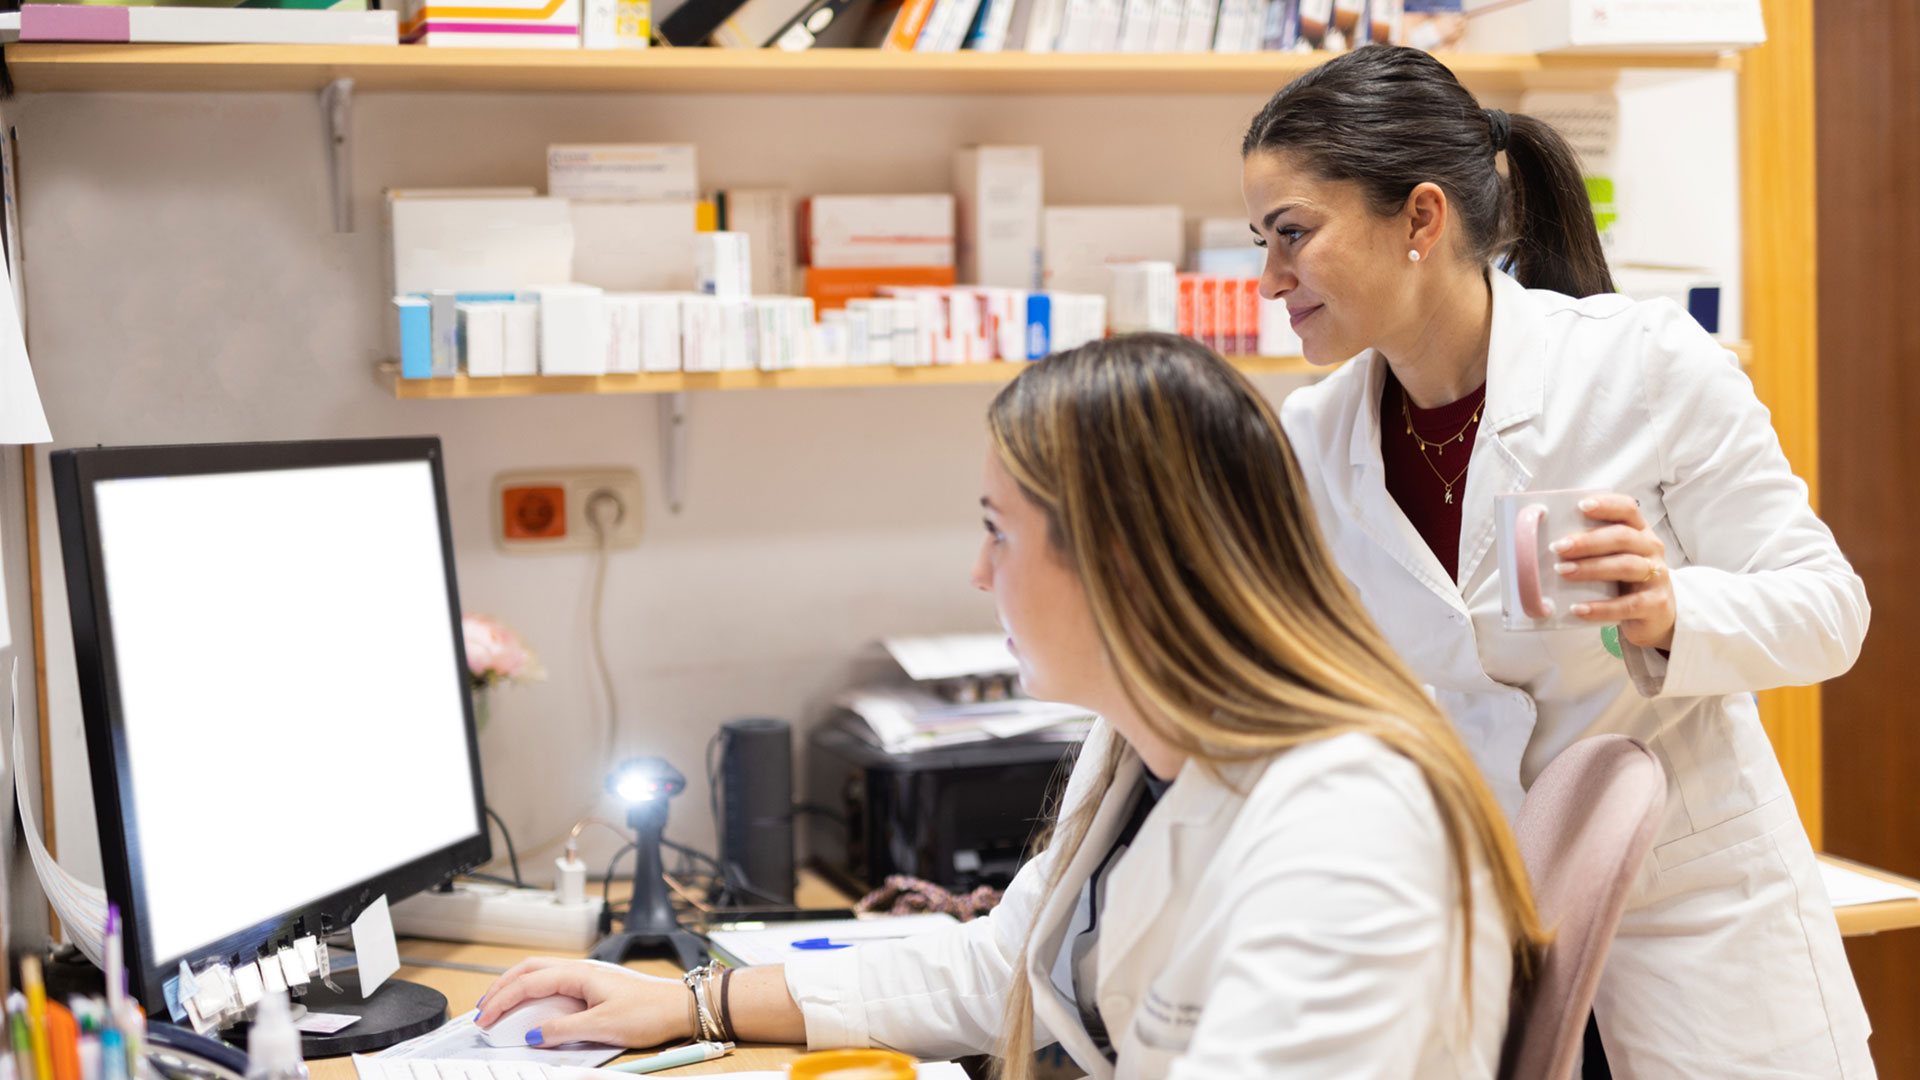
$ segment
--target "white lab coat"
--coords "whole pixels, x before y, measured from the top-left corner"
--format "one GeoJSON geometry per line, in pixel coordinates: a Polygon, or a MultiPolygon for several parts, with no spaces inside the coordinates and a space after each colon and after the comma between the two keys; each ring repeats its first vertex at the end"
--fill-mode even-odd
{"type": "MultiPolygon", "coordinates": [[[[1051,849],[1021,869],[994,913],[941,934],[799,957],[786,964],[787,985],[803,1013],[812,1048],[879,1045],[936,1058],[996,1051],[1008,987],[1021,976],[1033,987],[1036,1047],[1056,1041],[1096,1080],[1170,1077],[1215,1080],[1285,1076],[1293,1080],[1489,1080],[1494,1076],[1507,1014],[1511,959],[1504,921],[1483,865],[1477,870],[1471,1026],[1463,998],[1457,892],[1445,836],[1425,781],[1411,763],[1367,736],[1348,735],[1294,749],[1266,764],[1235,767],[1219,778],[1193,763],[1183,769],[1109,873],[1097,952],[1097,1002],[1119,1060],[1110,1066],[1088,1036],[1075,1003],[1056,989],[1054,974],[1084,885],[1122,828],[1143,767],[1129,750],[1085,840],[1052,896],[1042,895],[1051,849]],[[1035,944],[1024,973],[1013,968],[1030,926],[1035,944]]],[[[1062,805],[1063,816],[1090,798],[1110,730],[1101,722],[1089,738],[1062,805]]]]}
{"type": "Polygon", "coordinates": [[[1734,361],[1676,304],[1531,291],[1494,272],[1485,404],[1464,490],[1456,585],[1384,487],[1379,406],[1386,364],[1371,351],[1283,402],[1282,419],[1337,560],[1388,638],[1451,716],[1509,812],[1548,762],[1575,740],[1604,733],[1628,734],[1649,746],[1669,777],[1668,809],[1610,958],[1595,1009],[1614,1074],[1623,1077],[1871,1077],[1866,1021],[1812,855],[1750,692],[1816,682],[1842,673],[1854,662],[1870,616],[1863,588],[1785,461],[1767,414],[1734,361]],[[1493,496],[1573,487],[1629,493],[1666,546],[1677,616],[1670,658],[1624,643],[1624,662],[1605,650],[1599,627],[1521,633],[1502,630],[1493,496]]]}

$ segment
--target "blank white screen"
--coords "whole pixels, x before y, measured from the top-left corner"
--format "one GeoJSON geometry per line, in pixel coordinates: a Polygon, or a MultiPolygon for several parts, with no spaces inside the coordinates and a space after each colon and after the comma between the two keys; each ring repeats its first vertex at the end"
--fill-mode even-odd
{"type": "Polygon", "coordinates": [[[230,474],[100,481],[94,490],[148,918],[144,924],[156,961],[179,956],[479,832],[432,476],[427,462],[403,462],[230,474]]]}

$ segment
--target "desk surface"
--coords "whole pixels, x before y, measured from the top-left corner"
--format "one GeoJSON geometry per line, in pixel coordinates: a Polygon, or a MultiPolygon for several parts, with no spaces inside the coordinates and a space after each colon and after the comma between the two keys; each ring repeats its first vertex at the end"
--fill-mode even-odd
{"type": "MultiPolygon", "coordinates": [[[[497,976],[492,973],[410,965],[408,959],[453,963],[504,970],[528,956],[531,950],[517,946],[496,946],[409,939],[401,941],[402,966],[397,976],[436,989],[447,995],[450,1014],[457,1015],[469,1009],[497,976]]],[[[655,1073],[650,1076],[671,1077],[753,1070],[780,1070],[800,1054],[800,1048],[746,1044],[721,1059],[655,1073]]],[[[336,1057],[308,1062],[312,1080],[355,1080],[350,1058],[336,1057]]],[[[627,966],[651,974],[674,977],[681,973],[676,965],[666,960],[631,961],[627,966]]],[[[544,955],[569,955],[551,950],[538,950],[544,955]]],[[[642,1056],[646,1053],[628,1053],[618,1060],[642,1056]]]]}
{"type": "MultiPolygon", "coordinates": [[[[1891,930],[1920,927],[1920,900],[1906,899],[1836,908],[1836,916],[1842,935],[1848,937],[1864,936],[1891,930]]],[[[1876,879],[1920,891],[1920,880],[1909,878],[1833,855],[1821,854],[1819,858],[1825,862],[1876,879]]]]}
{"type": "MultiPolygon", "coordinates": [[[[409,959],[504,970],[530,954],[526,948],[408,939],[401,944],[401,957],[409,959]]],[[[1852,937],[1920,926],[1920,900],[1898,900],[1835,909],[1842,935],[1852,937]]],[[[448,996],[450,1012],[457,1014],[470,1008],[497,976],[487,972],[403,964],[398,976],[439,990],[448,996]]],[[[769,1045],[742,1045],[725,1058],[650,1075],[671,1077],[754,1070],[780,1070],[800,1053],[799,1048],[769,1045]]],[[[1868,876],[1920,891],[1920,880],[1908,878],[1834,856],[1822,854],[1822,860],[1868,876]]],[[[313,1080],[354,1080],[350,1059],[342,1057],[309,1062],[313,1080]]],[[[680,972],[669,960],[634,961],[627,966],[647,973],[672,977],[680,972]]],[[[808,897],[806,902],[825,905],[845,900],[824,892],[808,897]]],[[[817,880],[805,884],[819,889],[817,880]]],[[[643,1055],[627,1054],[621,1060],[643,1055]]]]}

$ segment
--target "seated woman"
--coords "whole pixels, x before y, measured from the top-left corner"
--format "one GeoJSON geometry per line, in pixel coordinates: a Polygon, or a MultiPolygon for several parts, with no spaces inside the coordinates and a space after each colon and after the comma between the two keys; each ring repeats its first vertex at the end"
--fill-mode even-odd
{"type": "MultiPolygon", "coordinates": [[[[991,405],[984,497],[986,535],[972,580],[992,596],[1032,696],[1083,705],[1100,716],[1071,773],[1051,842],[1017,874],[997,911],[947,932],[739,970],[726,985],[724,1027],[741,1040],[893,1048],[931,1058],[1000,1052],[1004,1077],[1027,1078],[1035,1047],[1057,1042],[1093,1077],[1492,1078],[1498,1065],[1514,968],[1542,939],[1523,871],[1503,816],[1450,725],[1385,643],[1325,549],[1288,444],[1271,407],[1245,378],[1201,345],[1165,334],[1107,339],[1032,364],[991,405]]],[[[594,962],[532,959],[507,972],[482,998],[482,1027],[524,1000],[565,993],[590,1005],[537,1033],[543,1046],[584,1039],[640,1047],[692,1037],[696,1028],[689,985],[594,962]]]]}

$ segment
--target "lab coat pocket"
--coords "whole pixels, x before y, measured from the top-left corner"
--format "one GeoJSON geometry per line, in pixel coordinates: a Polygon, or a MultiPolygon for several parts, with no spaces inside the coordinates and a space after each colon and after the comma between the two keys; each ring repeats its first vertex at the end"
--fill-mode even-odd
{"type": "Polygon", "coordinates": [[[1661,872],[1673,871],[1691,862],[1729,849],[1769,833],[1794,817],[1796,811],[1792,798],[1783,794],[1751,810],[1683,837],[1655,846],[1653,854],[1655,862],[1661,872]]]}

